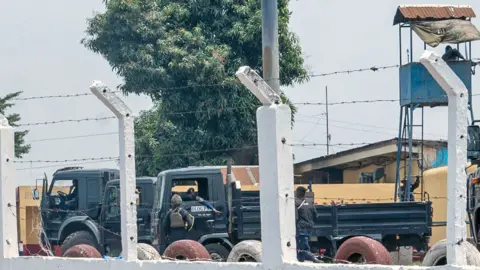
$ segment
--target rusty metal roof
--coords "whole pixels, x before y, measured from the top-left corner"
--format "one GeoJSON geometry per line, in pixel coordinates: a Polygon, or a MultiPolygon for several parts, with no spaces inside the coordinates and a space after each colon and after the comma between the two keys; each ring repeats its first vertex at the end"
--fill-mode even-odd
{"type": "Polygon", "coordinates": [[[476,17],[476,16],[471,6],[465,5],[403,5],[398,7],[394,19],[394,25],[399,23],[403,23],[417,20],[436,20],[459,19],[463,19],[472,18],[476,17]]]}
{"type": "MultiPolygon", "coordinates": [[[[241,186],[242,185],[255,185],[260,183],[259,174],[259,170],[258,166],[232,166],[232,173],[234,180],[240,181],[241,186]]],[[[226,183],[226,177],[227,169],[225,168],[220,168],[221,172],[223,176],[224,183],[226,183]]]]}

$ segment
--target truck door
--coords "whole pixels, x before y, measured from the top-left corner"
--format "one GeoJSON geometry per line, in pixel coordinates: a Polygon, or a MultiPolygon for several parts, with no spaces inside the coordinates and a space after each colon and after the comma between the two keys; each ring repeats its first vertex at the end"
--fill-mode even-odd
{"type": "Polygon", "coordinates": [[[84,208],[87,215],[94,220],[98,219],[99,207],[100,203],[102,199],[102,189],[100,185],[102,184],[102,179],[97,177],[88,177],[86,183],[86,188],[82,189],[80,186],[79,190],[80,198],[86,198],[85,203],[79,200],[79,205],[80,209],[84,208]],[[85,192],[87,196],[82,196],[85,192]]]}
{"type": "Polygon", "coordinates": [[[210,186],[212,194],[212,199],[215,203],[215,208],[219,211],[223,214],[213,216],[213,233],[223,233],[227,232],[227,212],[228,210],[226,198],[226,186],[224,183],[223,175],[220,172],[213,177],[212,178],[212,182],[210,186]]]}
{"type": "Polygon", "coordinates": [[[215,178],[215,174],[209,173],[211,174],[195,174],[176,176],[172,177],[172,187],[171,192],[176,193],[182,197],[183,203],[182,207],[190,213],[195,219],[193,228],[187,235],[188,239],[199,240],[204,235],[213,233],[215,214],[204,204],[194,198],[188,196],[187,191],[189,188],[193,188],[197,195],[205,201],[216,207],[216,202],[212,200],[213,196],[213,191],[211,187],[215,178]]]}
{"type": "Polygon", "coordinates": [[[141,184],[137,184],[136,191],[138,197],[136,202],[137,206],[137,219],[138,241],[150,241],[150,216],[153,206],[153,187],[152,183],[147,184],[147,183],[141,184]]]}
{"type": "Polygon", "coordinates": [[[117,186],[107,186],[104,199],[104,207],[102,213],[102,219],[103,223],[102,230],[104,244],[108,245],[112,248],[121,248],[121,243],[120,232],[121,228],[120,209],[120,192],[117,186]]]}

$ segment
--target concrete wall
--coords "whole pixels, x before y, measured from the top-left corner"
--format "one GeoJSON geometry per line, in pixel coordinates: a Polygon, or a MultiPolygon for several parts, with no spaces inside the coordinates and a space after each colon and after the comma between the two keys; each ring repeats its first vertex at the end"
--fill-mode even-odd
{"type": "MultiPolygon", "coordinates": [[[[3,260],[0,269],[5,270],[36,269],[43,270],[58,269],[81,270],[87,269],[92,270],[168,270],[173,268],[177,270],[268,270],[260,264],[248,263],[220,263],[198,262],[168,262],[170,261],[160,262],[147,261],[139,262],[127,262],[119,260],[112,261],[96,260],[72,259],[68,260],[60,258],[42,257],[44,258],[16,258],[3,260]]],[[[337,270],[410,270],[432,269],[439,270],[472,270],[477,268],[470,266],[459,267],[453,266],[445,266],[432,268],[411,266],[407,267],[403,266],[391,266],[391,267],[376,265],[331,265],[327,264],[323,265],[315,265],[307,263],[284,263],[282,266],[274,270],[315,270],[313,269],[337,270]]]]}

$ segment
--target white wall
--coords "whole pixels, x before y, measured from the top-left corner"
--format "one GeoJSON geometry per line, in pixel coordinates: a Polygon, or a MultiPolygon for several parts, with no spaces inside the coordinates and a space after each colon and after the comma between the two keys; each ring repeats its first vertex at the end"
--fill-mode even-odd
{"type": "MultiPolygon", "coordinates": [[[[169,270],[173,268],[177,270],[249,270],[259,270],[264,268],[261,264],[247,263],[220,263],[198,262],[155,262],[151,261],[135,262],[128,262],[117,260],[112,261],[98,260],[74,259],[67,259],[47,257],[40,258],[27,257],[23,258],[18,258],[3,260],[1,270],[18,270],[31,269],[40,270],[47,269],[51,270],[56,269],[83,270],[130,270],[134,269],[151,270],[169,270]]],[[[468,270],[479,269],[471,266],[466,267],[444,266],[432,268],[413,266],[406,267],[404,266],[394,266],[356,265],[311,264],[307,263],[286,263],[276,270],[297,270],[322,269],[351,270],[355,269],[376,270],[403,269],[413,269],[458,270],[456,269],[468,270]]],[[[274,270],[272,269],[264,269],[267,270],[274,270]]]]}

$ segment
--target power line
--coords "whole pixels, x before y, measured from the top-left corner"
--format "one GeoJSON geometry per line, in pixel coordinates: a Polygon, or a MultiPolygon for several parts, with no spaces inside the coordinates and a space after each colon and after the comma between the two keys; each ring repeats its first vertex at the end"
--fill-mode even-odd
{"type": "MultiPolygon", "coordinates": [[[[345,101],[333,102],[329,102],[328,105],[344,105],[353,104],[372,103],[395,102],[399,102],[403,100],[409,101],[413,101],[412,100],[412,99],[372,99],[368,100],[353,100],[345,101]]],[[[324,106],[327,104],[324,102],[295,102],[292,104],[297,105],[301,105],[308,106],[306,105],[320,106],[324,106]]],[[[431,97],[418,97],[420,98],[413,99],[419,101],[424,100],[429,100],[433,98],[431,97]]],[[[442,95],[437,97],[447,97],[447,95],[442,95]]],[[[480,95],[480,94],[472,94],[472,96],[476,96],[480,95]]]]}
{"type": "MultiPolygon", "coordinates": [[[[398,132],[396,128],[394,127],[389,127],[373,125],[358,123],[359,122],[344,121],[333,119],[330,118],[329,121],[354,125],[365,127],[369,127],[378,129],[387,130],[392,130],[393,133],[394,131],[398,137],[398,132]]],[[[319,117],[315,115],[305,115],[297,113],[296,116],[301,117],[303,117],[324,119],[326,118],[319,117]]],[[[438,134],[425,132],[426,133],[424,134],[441,137],[446,135],[442,134],[443,135],[438,134]]],[[[299,122],[311,123],[314,124],[313,122],[308,122],[300,120],[299,122]]],[[[323,123],[319,125],[325,125],[323,123]]],[[[337,126],[335,127],[339,127],[341,126],[337,126]]],[[[343,127],[346,128],[348,127],[343,127]]]]}
{"type": "Polygon", "coordinates": [[[112,160],[97,160],[93,161],[89,161],[80,163],[60,164],[52,165],[39,166],[27,167],[15,169],[18,171],[28,170],[39,169],[49,168],[62,167],[76,166],[85,164],[89,164],[107,162],[112,160]]]}
{"type": "Polygon", "coordinates": [[[118,134],[118,132],[111,132],[107,133],[103,133],[89,134],[73,136],[57,137],[46,138],[34,140],[29,140],[31,141],[26,142],[27,144],[32,143],[48,141],[53,141],[71,139],[82,138],[93,137],[111,135],[118,134]]]}

